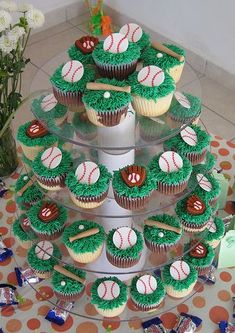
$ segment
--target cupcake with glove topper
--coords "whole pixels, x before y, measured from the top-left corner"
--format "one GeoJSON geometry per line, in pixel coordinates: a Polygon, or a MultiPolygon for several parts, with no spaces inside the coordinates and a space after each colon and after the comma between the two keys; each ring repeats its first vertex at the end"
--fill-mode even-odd
{"type": "Polygon", "coordinates": [[[150,46],[150,36],[138,25],[134,23],[128,23],[121,27],[121,28],[119,31],[119,33],[123,34],[130,42],[135,43],[139,46],[141,52],[141,56],[142,55],[145,49],[149,46],[150,46]]]}
{"type": "Polygon", "coordinates": [[[99,42],[98,38],[97,38],[93,36],[90,36],[86,35],[88,36],[83,36],[77,40],[75,42],[68,50],[68,54],[71,60],[74,60],[79,61],[84,65],[93,65],[94,63],[92,56],[92,53],[95,47],[99,42]]]}

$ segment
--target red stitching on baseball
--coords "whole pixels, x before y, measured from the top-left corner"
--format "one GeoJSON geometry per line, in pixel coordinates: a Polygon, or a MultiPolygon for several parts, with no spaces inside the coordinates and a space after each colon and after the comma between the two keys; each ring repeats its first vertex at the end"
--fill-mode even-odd
{"type": "Polygon", "coordinates": [[[189,132],[185,127],[184,130],[187,134],[194,136],[196,136],[196,134],[194,133],[189,132]]]}
{"type": "Polygon", "coordinates": [[[116,283],[114,282],[113,281],[111,288],[111,294],[114,299],[115,297],[113,291],[113,289],[116,283]]]}
{"type": "Polygon", "coordinates": [[[180,274],[178,270],[175,266],[172,265],[171,268],[174,268],[176,271],[178,275],[178,279],[180,280],[180,274]]]}
{"type": "Polygon", "coordinates": [[[116,232],[119,234],[121,241],[119,248],[120,250],[122,248],[123,242],[123,238],[119,230],[117,228],[116,232]]]}
{"type": "Polygon", "coordinates": [[[153,77],[151,83],[153,87],[154,85],[154,81],[155,79],[158,75],[159,74],[163,72],[161,69],[159,72],[155,73],[155,75],[153,77]]]}
{"type": "Polygon", "coordinates": [[[147,66],[147,73],[145,77],[141,80],[138,82],[141,83],[146,80],[150,73],[150,66],[147,66]]]}
{"type": "Polygon", "coordinates": [[[117,52],[119,53],[120,52],[119,49],[120,46],[124,39],[125,41],[126,37],[124,35],[123,38],[122,37],[118,43],[117,48],[117,52]]]}
{"type": "Polygon", "coordinates": [[[73,60],[71,60],[70,63],[70,67],[68,71],[63,75],[63,78],[67,76],[72,68],[73,64],[73,60]]]}
{"type": "Polygon", "coordinates": [[[93,168],[90,173],[88,177],[88,183],[90,186],[91,178],[91,177],[94,171],[98,169],[98,166],[97,166],[93,168]]]}
{"type": "Polygon", "coordinates": [[[132,41],[133,43],[134,41],[134,35],[138,29],[140,29],[139,25],[133,32],[131,37],[132,41]]]}
{"type": "Polygon", "coordinates": [[[188,135],[183,135],[182,138],[184,139],[185,138],[189,138],[190,139],[196,143],[198,142],[192,137],[188,135]]]}
{"type": "Polygon", "coordinates": [[[131,248],[132,246],[132,244],[130,238],[132,230],[133,229],[129,230],[127,238],[128,242],[130,246],[131,248]]]}
{"type": "MultiPolygon", "coordinates": [[[[54,97],[53,93],[52,96],[47,100],[48,99],[44,99],[43,103],[47,103],[51,101],[54,97]]],[[[47,95],[45,98],[48,97],[47,95]]],[[[49,96],[50,96],[50,95],[49,94],[49,96]]]]}
{"type": "Polygon", "coordinates": [[[112,34],[110,35],[111,41],[110,46],[105,50],[108,51],[111,49],[111,48],[113,44],[113,35],[112,34]]]}
{"type": "Polygon", "coordinates": [[[49,156],[48,154],[43,160],[42,158],[42,162],[43,162],[48,159],[51,155],[54,149],[54,147],[49,148],[51,149],[50,154],[49,152],[49,156]]]}
{"type": "Polygon", "coordinates": [[[103,295],[102,298],[104,298],[106,296],[107,292],[107,287],[105,283],[103,281],[102,284],[103,285],[105,290],[103,295]]]}
{"type": "Polygon", "coordinates": [[[72,82],[74,82],[74,77],[79,70],[84,66],[82,65],[78,67],[74,72],[72,76],[72,80],[71,78],[72,82]]]}
{"type": "Polygon", "coordinates": [[[151,276],[150,274],[149,276],[149,286],[152,291],[154,291],[154,289],[152,287],[151,282],[150,284],[151,276]]]}
{"type": "Polygon", "coordinates": [[[126,39],[130,31],[130,27],[128,22],[127,27],[127,31],[125,35],[126,39]]]}
{"type": "Polygon", "coordinates": [[[53,104],[57,101],[52,101],[50,102],[46,102],[48,103],[43,106],[44,109],[51,104],[53,104]]]}
{"type": "Polygon", "coordinates": [[[188,276],[186,272],[184,271],[183,266],[183,261],[180,261],[180,266],[182,271],[185,275],[187,277],[188,276]]]}
{"type": "Polygon", "coordinates": [[[173,162],[176,168],[179,169],[179,167],[176,163],[175,158],[175,154],[176,153],[172,152],[172,156],[173,162]]]}
{"type": "Polygon", "coordinates": [[[180,96],[179,98],[178,96],[178,101],[182,101],[186,103],[187,105],[191,105],[190,104],[188,100],[184,95],[184,97],[180,96]]]}
{"type": "Polygon", "coordinates": [[[169,163],[165,157],[163,156],[160,157],[166,162],[168,170],[167,168],[168,173],[170,171],[170,167],[169,163]]]}
{"type": "Polygon", "coordinates": [[[83,173],[79,179],[77,180],[80,181],[84,178],[84,177],[86,173],[86,166],[85,162],[82,163],[83,167],[83,173]]]}
{"type": "Polygon", "coordinates": [[[53,161],[58,157],[62,155],[63,154],[59,153],[57,155],[52,158],[49,164],[49,168],[50,168],[53,161]]]}

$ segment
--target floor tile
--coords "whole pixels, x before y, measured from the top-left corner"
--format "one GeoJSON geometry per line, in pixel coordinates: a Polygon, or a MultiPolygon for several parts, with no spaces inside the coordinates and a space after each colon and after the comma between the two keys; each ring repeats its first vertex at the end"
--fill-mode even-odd
{"type": "Polygon", "coordinates": [[[181,76],[180,80],[177,84],[177,89],[180,89],[187,84],[188,84],[196,80],[200,80],[198,79],[203,75],[193,69],[190,65],[186,63],[184,67],[183,72],[181,76]]]}
{"type": "Polygon", "coordinates": [[[90,15],[88,11],[87,13],[85,13],[69,20],[68,19],[68,23],[72,24],[73,26],[77,26],[82,24],[83,23],[87,23],[89,19],[90,15]]]}
{"type": "Polygon", "coordinates": [[[68,57],[67,50],[61,53],[60,53],[47,62],[41,69],[49,75],[51,76],[59,65],[68,61],[69,59],[70,58],[68,57]]]}
{"type": "Polygon", "coordinates": [[[193,81],[182,85],[180,81],[178,85],[177,83],[177,87],[179,87],[181,91],[190,93],[191,94],[197,96],[201,98],[202,96],[202,90],[200,80],[199,78],[198,78],[193,81]]]}

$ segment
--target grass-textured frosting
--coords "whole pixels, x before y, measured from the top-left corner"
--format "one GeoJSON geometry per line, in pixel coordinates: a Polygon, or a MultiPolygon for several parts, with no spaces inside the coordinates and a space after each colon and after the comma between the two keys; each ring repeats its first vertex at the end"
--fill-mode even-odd
{"type": "Polygon", "coordinates": [[[196,153],[200,153],[206,149],[209,146],[210,142],[211,136],[206,133],[207,132],[203,130],[199,127],[201,126],[194,125],[190,125],[190,126],[195,132],[197,136],[197,143],[195,146],[191,146],[186,143],[182,138],[180,134],[180,133],[164,142],[164,148],[167,150],[174,150],[182,154],[195,152],[196,153]]]}
{"type": "Polygon", "coordinates": [[[139,47],[141,51],[144,51],[150,44],[150,38],[149,34],[148,34],[144,31],[142,29],[142,35],[141,37],[136,43],[139,47]]]}
{"type": "Polygon", "coordinates": [[[27,254],[27,259],[30,266],[37,271],[41,272],[45,272],[50,271],[53,269],[54,265],[58,264],[58,262],[61,258],[61,253],[57,245],[52,243],[51,243],[53,246],[53,253],[51,257],[47,260],[45,260],[39,259],[35,253],[35,249],[37,245],[38,244],[34,244],[29,250],[27,254]]]}
{"type": "Polygon", "coordinates": [[[97,63],[110,65],[129,64],[138,60],[140,56],[140,49],[138,45],[129,41],[128,49],[124,52],[120,53],[112,53],[108,51],[104,51],[103,46],[103,42],[100,42],[95,48],[92,54],[92,56],[96,64],[97,63]]]}
{"type": "Polygon", "coordinates": [[[91,290],[91,303],[96,305],[99,308],[103,310],[114,310],[125,304],[127,301],[127,286],[121,281],[118,278],[114,277],[103,277],[105,278],[100,278],[96,280],[95,281],[92,285],[91,290]],[[99,286],[102,282],[106,281],[108,280],[112,281],[118,284],[120,289],[120,293],[118,297],[111,300],[107,300],[100,298],[97,291],[99,286]]]}
{"type": "Polygon", "coordinates": [[[149,164],[149,167],[153,175],[155,183],[160,182],[165,183],[169,185],[175,185],[183,182],[188,180],[190,176],[192,171],[192,167],[190,162],[189,161],[186,157],[182,156],[181,157],[183,161],[183,165],[182,168],[177,170],[178,171],[170,172],[166,172],[162,171],[159,165],[159,161],[161,154],[162,156],[162,151],[152,159],[149,164]]]}
{"type": "Polygon", "coordinates": [[[157,282],[157,288],[150,294],[142,294],[138,292],[136,284],[140,276],[137,276],[132,279],[132,280],[130,288],[130,293],[131,297],[137,304],[149,306],[154,305],[161,301],[164,297],[166,293],[164,285],[161,279],[156,277],[155,278],[157,282]]]}
{"type": "Polygon", "coordinates": [[[100,195],[108,190],[110,180],[112,176],[104,165],[98,164],[98,166],[100,170],[100,176],[97,182],[93,184],[89,185],[88,184],[80,183],[75,175],[75,171],[70,171],[67,176],[65,181],[66,185],[71,192],[76,196],[81,197],[88,197],[93,196],[95,197],[100,195]]]}
{"type": "Polygon", "coordinates": [[[139,96],[148,100],[152,100],[157,101],[159,98],[164,97],[174,92],[175,88],[175,84],[173,79],[172,78],[169,74],[165,73],[165,77],[164,81],[161,85],[152,87],[145,86],[138,82],[137,75],[138,77],[138,72],[135,72],[129,76],[128,79],[128,83],[131,87],[131,94],[139,96]]]}
{"type": "MultiPolygon", "coordinates": [[[[104,94],[107,90],[86,90],[83,96],[83,100],[84,104],[90,108],[91,108],[98,112],[110,112],[115,111],[122,108],[126,106],[131,102],[132,98],[130,93],[117,91],[108,90],[110,94],[110,98],[106,98],[105,99],[104,94]]],[[[110,85],[122,87],[127,86],[127,85],[126,81],[117,81],[116,79],[112,79],[102,78],[95,81],[98,83],[110,84],[110,85]]]]}
{"type": "MultiPolygon", "coordinates": [[[[39,187],[35,184],[33,184],[27,188],[23,193],[21,196],[17,196],[17,200],[19,204],[28,203],[28,204],[33,203],[42,199],[44,193],[40,192],[39,187]]],[[[22,174],[17,180],[15,186],[15,192],[17,193],[19,191],[26,185],[33,175],[34,174],[31,173],[27,174],[22,174]],[[26,178],[27,176],[27,180],[26,178]]]]}
{"type": "MultiPolygon", "coordinates": [[[[216,216],[215,218],[214,216],[214,222],[216,227],[216,231],[215,232],[211,232],[208,230],[206,230],[206,233],[204,232],[198,234],[199,239],[202,239],[202,236],[205,242],[211,242],[215,240],[219,240],[224,236],[225,232],[225,225],[222,219],[216,216]]],[[[209,220],[208,225],[211,223],[209,220]]]]}
{"type": "MultiPolygon", "coordinates": [[[[143,60],[144,66],[151,65],[155,65],[165,70],[167,70],[183,63],[184,63],[184,60],[180,62],[178,59],[167,54],[162,51],[157,50],[152,47],[148,47],[143,54],[143,60]],[[164,55],[162,57],[158,58],[156,54],[161,53],[164,55]]],[[[164,45],[170,49],[178,54],[185,56],[185,51],[175,45],[169,44],[162,44],[164,45]]]]}
{"type": "Polygon", "coordinates": [[[28,241],[37,239],[37,237],[34,232],[30,230],[28,231],[27,232],[22,229],[21,225],[21,221],[28,216],[26,214],[22,214],[18,219],[17,218],[13,224],[13,233],[15,236],[16,237],[20,239],[18,240],[24,241],[28,241]]]}
{"type": "Polygon", "coordinates": [[[198,274],[196,269],[188,262],[187,263],[190,268],[190,272],[187,278],[183,280],[176,280],[171,276],[170,271],[171,264],[168,265],[163,268],[162,275],[163,282],[165,286],[171,286],[177,291],[183,291],[184,289],[188,289],[191,285],[195,283],[198,277],[198,274]]]}
{"type": "Polygon", "coordinates": [[[46,200],[48,201],[41,201],[32,207],[30,209],[27,214],[29,219],[31,223],[32,229],[41,234],[49,235],[53,235],[55,232],[60,231],[63,227],[67,219],[68,215],[67,211],[63,206],[56,203],[57,206],[59,210],[59,216],[55,219],[49,222],[43,222],[39,217],[39,212],[42,206],[45,202],[48,203],[53,203],[53,201],[46,200]]]}
{"type": "Polygon", "coordinates": [[[212,171],[215,166],[216,162],[216,159],[214,155],[208,151],[207,152],[204,160],[203,162],[205,163],[198,164],[194,166],[193,167],[193,171],[196,175],[196,173],[200,173],[205,174],[211,171],[212,171]]]}
{"type": "Polygon", "coordinates": [[[44,120],[45,118],[45,120],[63,117],[67,112],[67,107],[61,104],[57,103],[57,104],[54,108],[47,112],[43,111],[42,106],[41,108],[41,103],[43,99],[43,98],[47,96],[47,94],[45,94],[40,97],[41,98],[35,99],[34,99],[31,106],[31,110],[37,119],[44,120]]]}
{"type": "Polygon", "coordinates": [[[199,258],[193,257],[191,256],[189,250],[190,252],[190,243],[186,244],[184,248],[184,252],[188,252],[184,256],[184,260],[188,263],[190,263],[193,267],[197,268],[201,268],[208,267],[212,262],[214,258],[215,254],[213,249],[210,245],[205,243],[206,242],[201,242],[206,248],[207,249],[207,253],[205,257],[203,258],[199,258]]]}
{"type": "Polygon", "coordinates": [[[43,146],[48,147],[52,145],[59,140],[57,138],[55,135],[48,133],[45,136],[37,138],[30,138],[26,133],[27,128],[28,128],[31,123],[31,121],[30,121],[19,127],[17,135],[17,140],[22,143],[26,146],[32,147],[37,146],[43,146]]]}
{"type": "Polygon", "coordinates": [[[75,60],[80,61],[83,65],[87,65],[94,64],[93,58],[92,57],[92,53],[86,54],[85,54],[80,50],[77,48],[75,44],[74,44],[72,45],[71,45],[67,52],[71,60],[75,60]]]}
{"type": "Polygon", "coordinates": [[[113,236],[115,232],[118,229],[112,229],[109,233],[107,237],[106,246],[106,250],[113,256],[115,256],[127,259],[131,258],[132,259],[139,259],[141,253],[143,249],[144,242],[141,234],[137,229],[133,228],[132,228],[135,232],[137,237],[137,241],[135,245],[131,247],[129,247],[125,249],[120,249],[115,246],[113,242],[113,236]]]}
{"type": "MultiPolygon", "coordinates": [[[[157,244],[165,244],[170,245],[174,244],[178,242],[182,235],[182,231],[181,229],[181,234],[175,233],[177,232],[166,230],[155,226],[151,227],[146,225],[144,227],[144,238],[148,240],[149,242],[157,244]],[[159,237],[160,232],[164,233],[164,237],[159,237]]],[[[181,228],[181,225],[177,218],[174,217],[167,214],[163,214],[161,215],[157,215],[149,217],[148,216],[148,220],[158,221],[174,227],[181,228]]]]}
{"type": "Polygon", "coordinates": [[[62,153],[62,158],[61,162],[58,166],[53,169],[48,168],[44,166],[41,160],[41,157],[43,153],[44,152],[40,152],[35,159],[32,166],[34,173],[42,177],[46,177],[49,178],[58,176],[66,174],[69,170],[71,168],[72,162],[71,154],[68,152],[60,148],[62,153]]]}
{"type": "MultiPolygon", "coordinates": [[[[208,173],[204,175],[208,180],[211,183],[212,187],[211,191],[206,191],[199,186],[198,184],[194,190],[195,195],[196,194],[204,200],[208,201],[212,200],[216,198],[220,195],[221,189],[221,187],[219,181],[214,177],[210,174],[208,173]]],[[[198,183],[195,176],[198,174],[194,174],[193,178],[192,176],[192,181],[195,181],[197,185],[198,183]]]]}
{"type": "Polygon", "coordinates": [[[79,81],[75,82],[69,82],[65,81],[62,75],[62,73],[63,63],[62,65],[58,67],[52,76],[50,80],[53,86],[59,89],[64,92],[81,92],[83,93],[86,87],[87,82],[89,82],[94,81],[95,75],[95,74],[94,70],[90,67],[88,67],[84,66],[84,73],[82,77],[79,81]]]}
{"type": "Polygon", "coordinates": [[[200,115],[201,111],[201,99],[198,97],[185,92],[182,92],[187,99],[189,100],[190,104],[190,108],[186,108],[179,103],[175,97],[173,97],[171,105],[169,111],[168,111],[170,116],[174,119],[180,121],[194,119],[200,115]]]}
{"type": "Polygon", "coordinates": [[[60,136],[58,141],[58,145],[61,150],[60,146],[64,145],[63,144],[68,142],[67,138],[72,139],[73,139],[74,133],[74,129],[73,125],[68,123],[63,123],[59,129],[59,134],[60,136]]]}
{"type": "Polygon", "coordinates": [[[65,245],[76,253],[82,254],[80,253],[94,252],[102,245],[105,239],[105,233],[104,228],[97,223],[87,220],[79,220],[81,221],[76,221],[72,224],[70,226],[66,227],[63,233],[62,240],[65,245]],[[91,236],[70,242],[69,238],[87,230],[88,230],[93,228],[97,228],[99,229],[99,233],[92,235],[91,236]],[[82,225],[85,227],[83,229],[79,229],[80,228],[78,227],[82,225]]]}
{"type": "Polygon", "coordinates": [[[73,119],[72,122],[74,129],[79,131],[80,132],[84,134],[88,134],[93,133],[97,131],[97,127],[90,122],[89,120],[85,121],[82,118],[82,113],[74,113],[73,119]]]}
{"type": "MultiPolygon", "coordinates": [[[[82,292],[85,286],[82,283],[70,278],[59,272],[55,271],[54,270],[52,277],[52,284],[54,291],[55,291],[62,294],[66,296],[68,296],[82,292]],[[61,281],[65,281],[65,286],[61,285],[61,281]]],[[[86,279],[86,272],[82,270],[70,265],[65,265],[64,268],[82,279],[86,279]]]]}
{"type": "Polygon", "coordinates": [[[32,165],[32,160],[29,160],[23,153],[21,157],[23,163],[30,167],[31,169],[32,165]]]}
{"type": "Polygon", "coordinates": [[[146,167],[145,166],[146,172],[146,178],[143,184],[144,185],[139,186],[129,187],[124,181],[121,175],[121,171],[127,168],[128,167],[124,167],[124,168],[118,170],[114,172],[112,183],[113,188],[117,193],[118,195],[127,197],[132,198],[136,198],[148,196],[156,187],[156,183],[154,181],[154,177],[151,171],[146,167]]]}

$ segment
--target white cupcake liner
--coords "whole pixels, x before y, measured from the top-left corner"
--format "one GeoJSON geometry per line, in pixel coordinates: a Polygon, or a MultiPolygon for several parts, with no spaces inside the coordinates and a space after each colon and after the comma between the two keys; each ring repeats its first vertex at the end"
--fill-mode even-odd
{"type": "Polygon", "coordinates": [[[157,101],[151,100],[146,99],[146,98],[135,95],[133,95],[133,100],[132,104],[135,111],[139,114],[150,117],[157,117],[167,112],[171,104],[172,99],[173,95],[173,91],[172,93],[170,93],[166,96],[158,98],[157,101]]]}

